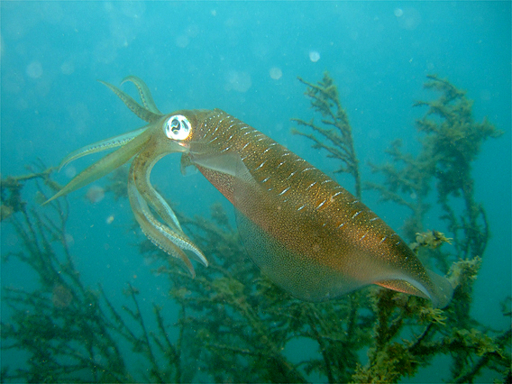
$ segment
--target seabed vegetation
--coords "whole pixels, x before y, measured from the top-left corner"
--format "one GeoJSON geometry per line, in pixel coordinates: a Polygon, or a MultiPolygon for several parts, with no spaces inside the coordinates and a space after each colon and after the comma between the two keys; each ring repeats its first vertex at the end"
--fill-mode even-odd
{"type": "MultiPolygon", "coordinates": [[[[28,175],[1,177],[1,226],[11,225],[22,244],[17,251],[1,251],[4,268],[15,258],[38,278],[32,291],[2,286],[2,298],[11,315],[1,320],[2,354],[20,350],[28,358],[16,367],[2,365],[1,382],[270,382],[389,383],[405,381],[440,356],[451,359],[451,370],[446,382],[471,383],[488,370],[495,371],[496,382],[511,383],[511,330],[493,330],[471,318],[472,293],[490,234],[490,227],[482,203],[475,201],[471,168],[485,139],[500,137],[501,132],[487,121],[475,122],[472,116],[472,103],[461,90],[437,76],[429,76],[424,86],[440,94],[437,100],[416,102],[415,106],[426,108],[425,116],[416,122],[421,148],[416,155],[403,153],[400,141],[393,142],[387,153],[391,161],[381,165],[370,164],[371,169],[383,177],[383,184],[362,182],[347,113],[342,107],[334,80],[326,73],[318,84],[301,80],[316,117],[309,121],[293,119],[302,128],[293,132],[312,141],[313,147],[340,163],[339,172],[346,172],[354,177],[356,195],[361,196],[363,189],[377,191],[383,201],[406,207],[411,213],[401,232],[425,263],[448,276],[456,287],[453,299],[445,309],[434,309],[427,300],[376,287],[369,287],[332,301],[313,303],[299,301],[271,283],[245,255],[239,237],[221,204],[213,204],[209,218],[178,215],[184,229],[210,260],[209,268],[197,268],[195,279],[140,235],[139,252],[145,257],[160,261],[156,272],[169,277],[169,306],[179,308],[178,322],[170,322],[163,307],[154,305],[152,314],[141,311],[138,287],[128,284],[118,289],[125,292],[125,303],[113,302],[99,286],[85,286],[74,264],[66,240],[66,226],[71,212],[66,198],[58,199],[41,208],[36,201],[43,201],[61,187],[53,180],[54,170],[39,164],[28,169],[28,175]],[[425,214],[432,211],[433,194],[444,228],[429,229],[425,214]],[[299,363],[290,357],[289,347],[299,343],[310,348],[299,363]],[[37,189],[38,199],[28,199],[22,189],[29,183],[37,189]]],[[[110,178],[109,198],[127,199],[122,169],[110,178]]],[[[511,297],[502,301],[503,316],[511,317],[511,297]]]]}

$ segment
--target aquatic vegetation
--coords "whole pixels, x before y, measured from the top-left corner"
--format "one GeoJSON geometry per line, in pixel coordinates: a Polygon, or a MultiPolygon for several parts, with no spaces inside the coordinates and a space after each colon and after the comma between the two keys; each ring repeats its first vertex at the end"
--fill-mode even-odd
{"type": "MultiPolygon", "coordinates": [[[[176,365],[170,365],[169,360],[157,359],[177,352],[173,348],[159,344],[167,341],[167,333],[162,326],[151,336],[144,324],[144,318],[140,311],[135,289],[128,285],[127,294],[131,301],[120,309],[113,306],[100,286],[94,288],[84,286],[69,250],[66,235],[66,226],[69,215],[69,205],[65,199],[54,201],[43,211],[35,204],[25,200],[20,192],[17,196],[21,208],[8,219],[20,239],[21,249],[17,252],[7,252],[1,255],[5,268],[12,259],[16,259],[34,272],[37,279],[37,289],[29,291],[20,288],[2,287],[2,301],[9,309],[10,315],[8,319],[3,317],[1,323],[2,353],[12,350],[25,351],[29,357],[26,362],[12,369],[2,365],[2,382],[34,382],[43,383],[66,382],[136,382],[151,381],[168,382],[175,381],[176,365]],[[127,361],[126,346],[130,346],[147,370],[148,374],[131,371],[127,361]],[[128,327],[127,316],[133,320],[128,327]]],[[[52,169],[19,177],[12,177],[2,180],[2,187],[10,190],[16,186],[19,192],[27,182],[36,182],[38,192],[47,200],[48,190],[37,180],[42,179],[46,185],[52,185],[51,194],[58,190],[51,178],[52,169]]],[[[162,321],[159,309],[155,308],[155,316],[160,326],[162,321]]],[[[1,203],[7,205],[14,201],[9,197],[1,203]]]]}
{"type": "MultiPolygon", "coordinates": [[[[428,197],[441,170],[453,171],[458,163],[451,160],[455,150],[448,151],[441,142],[454,136],[444,131],[457,128],[482,139],[492,136],[472,132],[479,127],[489,133],[489,129],[476,123],[458,127],[456,112],[471,123],[462,94],[443,79],[441,89],[444,112],[453,124],[438,116],[429,131],[418,156],[402,154],[398,146],[392,147],[390,164],[372,167],[385,176],[385,185],[365,183],[366,187],[379,191],[382,199],[405,205],[412,210],[407,233],[421,257],[437,261],[437,268],[457,284],[452,302],[444,309],[433,308],[428,300],[376,287],[369,287],[334,301],[312,303],[299,301],[275,285],[246,257],[239,235],[233,227],[221,204],[212,205],[210,218],[186,216],[175,210],[183,229],[208,257],[209,268],[198,268],[195,279],[178,267],[179,261],[150,245],[149,241],[140,234],[139,253],[155,262],[154,272],[168,276],[170,285],[169,306],[179,305],[178,321],[173,326],[164,307],[155,306],[152,314],[140,310],[138,288],[127,284],[125,302],[113,304],[100,287],[85,287],[70,255],[65,236],[69,209],[65,199],[54,200],[42,209],[23,197],[22,185],[36,182],[40,194],[47,195],[54,191],[51,172],[32,172],[37,178],[14,177],[2,184],[1,205],[14,212],[1,225],[13,225],[22,243],[21,251],[2,255],[4,264],[16,257],[38,276],[38,288],[32,291],[4,289],[2,296],[14,315],[2,319],[2,348],[21,350],[29,354],[27,365],[14,368],[2,367],[2,381],[53,382],[57,381],[140,382],[189,382],[193,381],[238,382],[397,382],[413,376],[440,355],[451,356],[453,361],[450,382],[471,383],[485,370],[493,370],[507,383],[511,377],[511,330],[494,331],[472,319],[469,312],[473,286],[482,262],[489,232],[483,207],[462,184],[453,183],[437,189],[437,193],[449,193],[448,198],[437,197],[447,222],[443,232],[423,229],[428,197]],[[465,209],[457,212],[449,203],[454,198],[463,199],[465,209]],[[429,161],[427,154],[436,159],[436,164],[429,161]],[[304,352],[297,356],[297,345],[304,352]],[[362,352],[367,352],[367,359],[361,359],[362,352]]],[[[105,189],[108,198],[124,199],[121,186],[123,177],[119,173],[105,189]]],[[[475,145],[466,145],[469,152],[465,185],[472,185],[470,163],[476,158],[475,145]]],[[[504,316],[511,316],[511,299],[506,298],[502,310],[504,316]]],[[[323,108],[335,108],[342,103],[330,88],[338,103],[324,104],[323,108]]],[[[325,87],[336,87],[324,78],[325,87]]]]}
{"type": "Polygon", "coordinates": [[[354,147],[354,141],[352,135],[352,129],[349,122],[348,116],[341,104],[337,88],[333,80],[327,72],[325,72],[323,79],[316,84],[308,82],[299,77],[298,80],[307,86],[305,94],[310,99],[312,108],[315,112],[319,112],[321,116],[320,120],[321,124],[315,123],[314,118],[309,121],[295,118],[291,120],[296,122],[301,126],[307,127],[321,135],[321,139],[312,134],[307,133],[293,128],[292,133],[306,137],[314,143],[312,147],[316,149],[321,149],[328,152],[327,157],[341,162],[339,169],[334,173],[348,173],[354,177],[355,185],[355,196],[361,199],[361,182],[359,170],[359,164],[354,147]]]}

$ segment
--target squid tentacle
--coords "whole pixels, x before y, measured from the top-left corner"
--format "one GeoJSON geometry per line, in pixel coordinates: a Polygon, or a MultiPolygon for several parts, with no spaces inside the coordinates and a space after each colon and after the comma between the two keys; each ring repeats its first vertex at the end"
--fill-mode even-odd
{"type": "Polygon", "coordinates": [[[138,103],[130,96],[121,90],[117,87],[101,80],[97,80],[106,86],[119,97],[128,108],[141,119],[147,122],[154,122],[160,119],[162,116],[161,114],[155,113],[143,107],[138,103]]]}
{"type": "Polygon", "coordinates": [[[149,202],[151,206],[164,221],[168,225],[179,231],[183,231],[178,219],[171,207],[167,203],[163,197],[150,185],[149,186],[148,192],[143,194],[144,199],[149,202]]]}
{"type": "Polygon", "coordinates": [[[162,155],[153,158],[151,162],[143,162],[138,159],[140,158],[135,159],[132,165],[134,174],[140,175],[144,175],[146,176],[134,178],[137,189],[142,196],[158,214],[167,225],[179,231],[183,232],[180,224],[174,212],[161,195],[155,190],[150,181],[150,174],[155,163],[164,156],[162,155]]]}
{"type": "MultiPolygon", "coordinates": [[[[131,206],[137,220],[142,230],[151,242],[170,255],[183,261],[194,278],[195,272],[189,258],[183,251],[188,250],[194,255],[196,259],[206,266],[208,265],[208,261],[201,251],[181,230],[173,229],[159,222],[151,212],[146,201],[137,186],[135,180],[134,165],[132,162],[128,184],[128,193],[131,206]]],[[[137,158],[133,161],[136,163],[139,159],[137,158]]],[[[153,200],[149,200],[150,204],[153,204],[153,200]]]]}
{"type": "Polygon", "coordinates": [[[144,107],[146,109],[156,114],[162,114],[158,109],[153,99],[149,88],[142,79],[132,75],[125,77],[121,83],[121,85],[127,82],[132,82],[136,86],[139,93],[139,96],[144,107]]]}
{"type": "Polygon", "coordinates": [[[165,236],[166,234],[163,227],[158,222],[150,212],[146,203],[137,190],[131,179],[128,182],[128,194],[133,213],[141,229],[146,237],[154,244],[168,254],[183,261],[190,273],[195,277],[195,271],[189,259],[184,252],[165,236]]]}
{"type": "Polygon", "coordinates": [[[149,127],[145,125],[145,127],[137,129],[133,131],[112,137],[111,138],[93,143],[76,150],[67,155],[61,162],[59,166],[59,171],[65,166],[73,161],[85,156],[110,149],[125,145],[127,143],[139,135],[145,130],[149,127]]]}

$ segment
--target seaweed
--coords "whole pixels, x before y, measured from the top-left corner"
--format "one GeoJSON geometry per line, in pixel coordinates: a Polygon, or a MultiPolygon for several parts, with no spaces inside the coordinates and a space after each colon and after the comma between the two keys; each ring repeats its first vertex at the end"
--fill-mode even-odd
{"type": "Polygon", "coordinates": [[[355,184],[355,195],[361,199],[361,181],[359,169],[359,162],[356,155],[352,134],[352,130],[347,114],[340,101],[338,91],[333,79],[330,76],[328,72],[325,72],[322,80],[316,84],[308,82],[299,77],[299,81],[307,86],[305,94],[310,100],[312,110],[321,114],[320,124],[315,123],[314,117],[308,121],[296,118],[290,119],[300,125],[309,128],[322,136],[319,138],[313,134],[307,133],[296,129],[292,129],[293,134],[300,135],[312,141],[314,149],[321,149],[328,152],[327,157],[341,162],[341,164],[335,173],[347,173],[353,176],[355,184]]]}
{"type": "MultiPolygon", "coordinates": [[[[3,299],[10,311],[9,318],[2,317],[2,351],[23,351],[29,357],[17,367],[2,366],[2,381],[7,382],[255,382],[396,382],[415,375],[440,355],[452,356],[451,382],[473,382],[485,370],[493,370],[507,382],[511,376],[511,330],[492,330],[470,317],[473,284],[484,256],[489,230],[483,205],[475,201],[472,192],[471,166],[484,139],[500,135],[489,123],[475,123],[471,117],[471,104],[460,91],[446,81],[431,76],[427,86],[442,91],[438,101],[417,103],[429,107],[426,117],[417,123],[424,137],[418,156],[403,154],[398,143],[391,146],[391,164],[371,167],[385,176],[384,185],[365,183],[365,187],[380,191],[382,199],[410,207],[411,213],[407,231],[420,257],[438,260],[438,269],[458,284],[451,304],[444,309],[434,309],[427,300],[371,286],[336,300],[317,303],[299,301],[271,283],[245,255],[240,239],[222,205],[213,204],[209,218],[199,216],[189,217],[175,209],[183,228],[208,257],[211,266],[198,269],[195,280],[177,262],[153,246],[140,233],[137,241],[139,254],[155,262],[154,272],[168,277],[169,299],[149,313],[142,311],[139,289],[132,284],[125,285],[123,302],[109,298],[101,287],[85,287],[74,264],[66,242],[66,225],[70,212],[66,199],[55,200],[43,208],[23,197],[23,186],[34,182],[40,195],[59,187],[53,180],[53,169],[2,179],[1,209],[7,213],[1,225],[12,225],[22,243],[20,251],[2,254],[4,266],[15,258],[37,275],[37,287],[31,290],[3,287],[3,299]],[[445,234],[437,230],[424,230],[423,223],[430,208],[428,198],[435,185],[446,226],[445,234]],[[447,178],[461,165],[468,180],[447,178]],[[465,209],[456,210],[450,201],[461,198],[465,209]],[[457,149],[450,148],[447,141],[457,138],[457,149]],[[170,312],[176,308],[177,320],[171,321],[170,312]],[[480,143],[461,143],[479,137],[480,143]],[[303,349],[299,357],[295,352],[298,345],[303,349]]],[[[342,161],[339,172],[348,172],[362,186],[350,126],[332,79],[327,75],[317,84],[304,82],[314,110],[322,115],[321,121],[331,129],[295,120],[320,135],[300,134],[313,141],[315,148],[328,151],[328,157],[342,161]]],[[[105,189],[114,200],[126,199],[121,170],[105,189]]],[[[503,316],[511,316],[511,297],[502,303],[503,316]]]]}
{"type": "Polygon", "coordinates": [[[1,317],[2,354],[12,350],[25,351],[29,358],[13,370],[6,366],[2,366],[1,382],[34,382],[43,383],[66,382],[173,382],[179,370],[179,360],[166,358],[179,353],[174,345],[169,345],[160,310],[155,307],[154,314],[160,327],[152,334],[146,326],[139,306],[135,288],[128,284],[125,292],[131,301],[116,309],[101,287],[87,287],[83,284],[69,249],[66,227],[69,216],[69,205],[66,199],[55,200],[42,210],[38,204],[24,200],[22,190],[27,183],[35,182],[40,201],[46,201],[49,189],[53,193],[60,188],[52,179],[53,168],[17,177],[8,177],[2,180],[2,204],[14,213],[4,219],[4,224],[11,224],[21,242],[21,250],[2,253],[2,262],[4,266],[14,259],[23,263],[26,270],[32,270],[37,277],[37,288],[32,290],[2,286],[2,301],[9,309],[9,318],[1,317]],[[136,354],[149,374],[134,371],[127,362],[130,356],[126,351],[126,345],[132,346],[130,353],[136,354]]]}

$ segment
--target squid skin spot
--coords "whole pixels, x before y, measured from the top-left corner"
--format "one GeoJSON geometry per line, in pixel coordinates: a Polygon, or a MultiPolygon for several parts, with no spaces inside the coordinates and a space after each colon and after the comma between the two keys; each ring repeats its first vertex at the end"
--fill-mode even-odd
{"type": "Polygon", "coordinates": [[[325,204],[326,200],[323,201],[323,202],[318,205],[315,209],[317,210],[318,209],[325,204]]]}
{"type": "Polygon", "coordinates": [[[368,221],[372,221],[371,222],[379,219],[377,218],[379,217],[375,217],[371,219],[368,221]]]}
{"type": "Polygon", "coordinates": [[[264,183],[268,181],[271,177],[270,176],[261,181],[261,183],[264,183]]]}
{"type": "Polygon", "coordinates": [[[341,223],[337,228],[339,229],[340,228],[345,225],[345,223],[341,223]]]}
{"type": "Polygon", "coordinates": [[[353,219],[361,213],[363,211],[359,211],[355,213],[351,218],[353,219]]]}
{"type": "Polygon", "coordinates": [[[305,206],[306,205],[303,205],[296,210],[298,211],[302,210],[305,206]]]}
{"type": "Polygon", "coordinates": [[[386,236],[384,237],[383,237],[379,243],[380,244],[381,244],[386,240],[387,236],[386,236]]]}
{"type": "Polygon", "coordinates": [[[266,160],[262,162],[258,167],[254,169],[255,171],[263,167],[264,165],[267,161],[268,160],[266,160]]]}
{"type": "Polygon", "coordinates": [[[282,192],[279,193],[279,197],[280,196],[287,192],[291,187],[289,187],[285,188],[282,192]]]}
{"type": "Polygon", "coordinates": [[[296,175],[296,171],[295,171],[291,173],[290,174],[286,179],[287,180],[291,178],[295,173],[296,175]]]}
{"type": "Polygon", "coordinates": [[[314,182],[310,184],[306,189],[307,190],[314,186],[316,183],[317,182],[314,182]]]}

